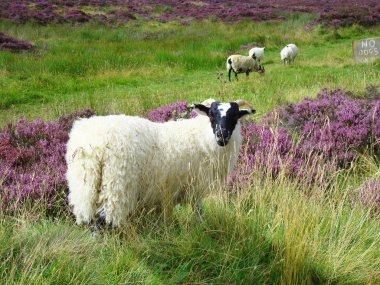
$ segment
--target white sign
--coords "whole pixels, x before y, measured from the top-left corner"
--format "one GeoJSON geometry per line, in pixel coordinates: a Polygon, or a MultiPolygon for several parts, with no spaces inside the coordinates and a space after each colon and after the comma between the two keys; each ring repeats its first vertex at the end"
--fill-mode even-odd
{"type": "Polygon", "coordinates": [[[353,41],[352,43],[354,60],[357,62],[362,63],[367,63],[377,59],[378,58],[380,58],[380,38],[372,38],[370,39],[365,39],[357,41],[353,41]]]}

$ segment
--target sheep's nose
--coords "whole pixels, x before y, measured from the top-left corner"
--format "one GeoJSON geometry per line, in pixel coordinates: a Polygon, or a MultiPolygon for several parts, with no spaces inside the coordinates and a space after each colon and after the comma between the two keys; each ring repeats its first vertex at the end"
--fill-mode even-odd
{"type": "Polygon", "coordinates": [[[220,131],[216,132],[216,137],[218,142],[223,142],[224,144],[228,144],[227,143],[229,139],[229,134],[227,130],[218,130],[220,131]]]}
{"type": "Polygon", "coordinates": [[[216,135],[218,136],[216,137],[220,139],[224,139],[228,138],[228,131],[222,130],[224,131],[218,131],[216,135]]]}
{"type": "Polygon", "coordinates": [[[219,146],[226,146],[228,143],[229,139],[227,138],[217,138],[216,141],[219,146]]]}

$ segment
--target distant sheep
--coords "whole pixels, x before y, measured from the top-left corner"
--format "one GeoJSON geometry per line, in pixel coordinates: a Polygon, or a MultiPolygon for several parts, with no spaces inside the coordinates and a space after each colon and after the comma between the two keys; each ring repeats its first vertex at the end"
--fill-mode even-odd
{"type": "Polygon", "coordinates": [[[235,75],[236,80],[238,80],[237,74],[242,73],[246,73],[247,77],[248,77],[250,72],[255,71],[260,73],[264,73],[265,71],[264,67],[258,64],[255,58],[250,56],[236,55],[232,55],[227,58],[227,69],[228,73],[229,81],[231,81],[231,71],[233,71],[235,75]]]}
{"type": "Polygon", "coordinates": [[[259,64],[260,64],[260,63],[264,56],[264,51],[265,47],[259,48],[261,47],[253,47],[253,48],[249,50],[249,56],[255,58],[259,64]]]}
{"type": "Polygon", "coordinates": [[[78,224],[96,221],[117,227],[123,225],[138,207],[159,208],[164,211],[164,219],[169,221],[174,205],[179,202],[188,202],[198,207],[203,197],[219,181],[224,181],[234,167],[238,157],[241,144],[240,118],[256,112],[244,100],[234,102],[224,103],[208,100],[201,104],[197,104],[192,107],[199,114],[196,118],[162,123],[157,123],[138,117],[121,115],[99,116],[77,120],[74,124],[69,136],[67,147],[66,160],[68,168],[66,174],[69,187],[69,201],[78,224]],[[247,106],[247,109],[239,109],[240,106],[247,106]]]}
{"type": "Polygon", "coordinates": [[[281,60],[285,63],[283,64],[290,63],[294,63],[294,61],[298,53],[298,49],[296,45],[294,44],[288,44],[282,49],[280,54],[281,56],[281,60]]]}

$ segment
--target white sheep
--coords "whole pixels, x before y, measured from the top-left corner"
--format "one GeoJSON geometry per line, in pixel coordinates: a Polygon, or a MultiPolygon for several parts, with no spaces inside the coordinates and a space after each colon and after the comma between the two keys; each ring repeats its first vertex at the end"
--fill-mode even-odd
{"type": "Polygon", "coordinates": [[[284,63],[284,64],[292,62],[294,63],[294,61],[298,53],[298,49],[296,45],[294,44],[288,44],[282,49],[280,55],[281,55],[281,59],[284,63]]]}
{"type": "Polygon", "coordinates": [[[73,209],[77,224],[99,222],[114,226],[122,226],[138,207],[159,208],[164,211],[164,220],[169,220],[174,204],[181,202],[189,202],[196,207],[205,195],[219,181],[224,181],[233,168],[237,160],[241,144],[240,117],[256,112],[244,100],[228,103],[222,103],[211,100],[204,102],[212,105],[208,106],[201,104],[194,105],[194,109],[199,115],[192,119],[160,123],[152,122],[144,118],[122,115],[96,116],[75,121],[67,145],[66,161],[68,169],[66,175],[69,187],[69,202],[73,209]],[[245,104],[249,109],[238,109],[245,104]]]}
{"type": "Polygon", "coordinates": [[[257,60],[258,63],[260,63],[264,56],[264,51],[265,47],[259,48],[261,47],[253,47],[253,48],[249,50],[249,56],[252,57],[257,60]]]}
{"type": "Polygon", "coordinates": [[[232,55],[227,58],[227,69],[228,73],[229,81],[231,81],[231,71],[233,71],[235,75],[236,80],[238,80],[237,74],[242,73],[246,73],[247,77],[248,77],[250,72],[255,71],[256,71],[260,73],[264,73],[265,71],[264,67],[258,64],[256,60],[256,59],[250,56],[236,55],[232,55]]]}
{"type": "Polygon", "coordinates": [[[288,44],[287,46],[291,48],[292,49],[294,54],[295,54],[295,57],[298,53],[298,47],[294,44],[288,44]]]}

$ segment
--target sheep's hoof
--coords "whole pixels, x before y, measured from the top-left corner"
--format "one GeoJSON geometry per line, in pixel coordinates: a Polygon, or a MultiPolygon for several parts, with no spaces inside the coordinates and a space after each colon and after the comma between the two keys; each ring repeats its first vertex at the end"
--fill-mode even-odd
{"type": "Polygon", "coordinates": [[[104,215],[100,215],[96,220],[94,225],[96,230],[100,231],[106,228],[107,224],[106,225],[106,220],[104,215]]]}
{"type": "Polygon", "coordinates": [[[198,201],[195,208],[196,213],[197,217],[197,221],[200,223],[203,223],[203,216],[202,218],[203,213],[203,209],[202,202],[200,201],[198,201]]]}
{"type": "Polygon", "coordinates": [[[90,225],[91,235],[92,238],[95,239],[101,234],[101,232],[107,228],[107,224],[104,215],[99,215],[101,216],[97,217],[96,221],[91,223],[90,225]]]}
{"type": "Polygon", "coordinates": [[[97,231],[92,231],[91,234],[91,238],[94,240],[96,240],[99,235],[99,232],[97,231]]]}

